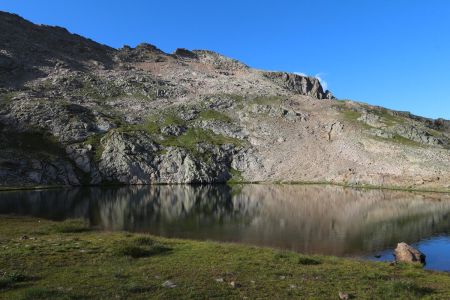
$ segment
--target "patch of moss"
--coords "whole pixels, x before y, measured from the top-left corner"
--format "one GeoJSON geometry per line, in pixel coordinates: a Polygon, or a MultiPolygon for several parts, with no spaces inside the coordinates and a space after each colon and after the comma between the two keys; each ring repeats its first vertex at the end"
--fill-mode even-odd
{"type": "Polygon", "coordinates": [[[95,134],[90,136],[85,140],[84,144],[93,146],[92,147],[92,149],[94,153],[94,157],[93,158],[95,162],[99,162],[101,159],[104,148],[101,142],[101,140],[104,135],[105,134],[95,134]]]}
{"type": "Polygon", "coordinates": [[[386,109],[382,108],[378,108],[376,109],[369,109],[368,112],[376,115],[381,118],[380,119],[382,123],[389,127],[399,124],[403,124],[405,123],[405,119],[403,117],[395,115],[394,113],[386,109]]]}
{"type": "Polygon", "coordinates": [[[241,183],[244,182],[244,179],[242,175],[242,172],[233,168],[230,168],[229,170],[231,177],[227,182],[229,184],[241,183]]]}
{"type": "MultiPolygon", "coordinates": [[[[144,131],[150,134],[156,143],[166,147],[174,147],[186,149],[195,156],[201,157],[205,160],[209,160],[212,154],[204,151],[199,145],[202,144],[217,146],[227,144],[231,144],[237,147],[243,146],[243,141],[236,138],[229,137],[219,134],[214,133],[212,130],[192,127],[190,127],[184,132],[178,136],[162,134],[161,129],[165,127],[174,125],[186,128],[190,123],[179,117],[178,112],[174,109],[170,109],[160,113],[154,114],[148,117],[145,123],[141,125],[128,125],[119,127],[117,130],[123,132],[127,132],[144,131]]],[[[225,114],[215,110],[208,110],[200,112],[195,120],[202,119],[210,119],[219,120],[225,122],[231,122],[231,119],[225,114]]]]}
{"type": "Polygon", "coordinates": [[[18,93],[14,92],[6,92],[8,93],[4,93],[0,94],[0,107],[3,107],[11,103],[13,99],[16,95],[18,93]]]}
{"type": "Polygon", "coordinates": [[[343,115],[344,119],[348,121],[353,122],[360,121],[358,120],[361,116],[361,113],[357,111],[353,110],[345,109],[347,110],[342,110],[341,112],[343,115]]]}
{"type": "Polygon", "coordinates": [[[186,122],[178,116],[176,112],[172,110],[168,110],[163,113],[159,114],[150,115],[147,119],[145,123],[138,128],[144,130],[151,134],[158,134],[161,132],[161,128],[173,125],[180,126],[185,126],[186,122]]]}
{"type": "Polygon", "coordinates": [[[393,136],[392,140],[397,143],[404,145],[413,146],[421,146],[421,144],[417,142],[404,137],[400,135],[397,134],[393,136]]]}
{"type": "Polygon", "coordinates": [[[376,136],[370,136],[373,138],[380,141],[386,142],[390,142],[398,144],[407,146],[420,147],[424,147],[424,145],[420,144],[421,143],[409,139],[397,134],[395,134],[390,138],[388,138],[376,136]]]}
{"type": "Polygon", "coordinates": [[[159,134],[161,130],[161,129],[160,125],[155,121],[149,120],[144,124],[143,129],[151,134],[159,134]]]}
{"type": "Polygon", "coordinates": [[[298,259],[298,264],[303,265],[317,265],[321,264],[321,261],[319,259],[309,258],[311,257],[300,256],[298,259]]]}
{"type": "Polygon", "coordinates": [[[172,250],[171,248],[161,244],[152,239],[148,237],[139,237],[129,241],[122,243],[118,244],[114,250],[117,255],[125,256],[129,256],[133,258],[149,257],[150,256],[162,254],[166,254],[172,250]]]}
{"type": "Polygon", "coordinates": [[[114,130],[118,132],[128,132],[143,131],[147,131],[145,125],[135,124],[126,124],[128,125],[123,125],[115,129],[114,130]]]}
{"type": "Polygon", "coordinates": [[[209,120],[220,121],[226,123],[231,123],[232,121],[230,117],[224,113],[223,113],[216,110],[211,109],[207,110],[204,110],[200,112],[197,119],[202,120],[209,120]]]}
{"type": "Polygon", "coordinates": [[[153,239],[149,237],[145,236],[141,236],[136,238],[133,240],[133,243],[139,246],[152,246],[156,244],[157,242],[153,239]]]}
{"type": "Polygon", "coordinates": [[[232,144],[236,146],[240,146],[243,142],[235,138],[227,137],[219,134],[215,134],[212,130],[207,130],[199,128],[189,128],[185,133],[179,136],[168,136],[158,142],[165,146],[181,147],[192,151],[196,151],[198,145],[202,143],[213,145],[217,145],[232,144]]]}
{"type": "Polygon", "coordinates": [[[344,109],[340,108],[339,110],[342,115],[344,120],[351,123],[357,124],[363,127],[363,129],[369,130],[373,128],[373,127],[364,122],[359,120],[359,119],[361,116],[362,115],[361,112],[351,109],[344,109]]]}
{"type": "Polygon", "coordinates": [[[90,230],[89,226],[87,225],[85,221],[78,219],[68,219],[63,222],[59,223],[56,225],[54,227],[55,232],[60,233],[78,233],[88,231],[90,230]]]}

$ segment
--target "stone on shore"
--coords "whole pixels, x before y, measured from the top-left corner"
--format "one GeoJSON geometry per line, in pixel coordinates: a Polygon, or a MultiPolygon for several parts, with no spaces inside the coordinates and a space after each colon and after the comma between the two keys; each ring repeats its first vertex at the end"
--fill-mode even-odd
{"type": "Polygon", "coordinates": [[[399,243],[398,242],[396,249],[394,250],[394,254],[396,262],[416,263],[420,263],[424,264],[426,256],[418,250],[403,242],[399,243]]]}

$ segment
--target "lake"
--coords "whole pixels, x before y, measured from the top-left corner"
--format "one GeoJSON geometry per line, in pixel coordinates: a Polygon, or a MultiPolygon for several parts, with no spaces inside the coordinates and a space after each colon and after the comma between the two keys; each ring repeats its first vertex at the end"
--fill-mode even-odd
{"type": "Polygon", "coordinates": [[[427,255],[427,269],[450,271],[450,195],[435,193],[417,193],[383,190],[365,190],[319,185],[209,185],[202,186],[182,185],[161,185],[156,186],[99,187],[0,192],[0,214],[26,215],[54,220],[77,218],[85,219],[92,227],[105,230],[123,230],[137,232],[145,232],[166,237],[232,242],[290,250],[308,254],[321,254],[389,261],[393,260],[392,252],[398,242],[404,241],[418,248],[427,255]]]}

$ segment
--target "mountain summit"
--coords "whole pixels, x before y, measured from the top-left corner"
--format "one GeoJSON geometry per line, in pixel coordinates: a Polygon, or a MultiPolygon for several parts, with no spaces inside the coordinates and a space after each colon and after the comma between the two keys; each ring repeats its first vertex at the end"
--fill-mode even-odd
{"type": "Polygon", "coordinates": [[[246,182],[327,182],[347,184],[450,190],[450,122],[446,120],[433,120],[356,102],[336,100],[330,91],[324,91],[318,79],[284,72],[270,72],[254,69],[238,61],[211,51],[179,49],[168,55],[151,44],[143,43],[134,48],[127,46],[115,49],[71,33],[64,28],[33,24],[16,15],[0,12],[0,144],[0,185],[80,185],[114,183],[128,184],[246,182]]]}

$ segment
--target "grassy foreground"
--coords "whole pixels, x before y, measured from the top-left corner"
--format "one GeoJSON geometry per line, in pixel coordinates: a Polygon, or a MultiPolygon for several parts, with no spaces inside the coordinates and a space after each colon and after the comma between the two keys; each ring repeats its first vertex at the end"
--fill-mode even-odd
{"type": "Polygon", "coordinates": [[[141,234],[91,231],[81,221],[73,220],[60,223],[32,218],[0,216],[0,299],[140,299],[159,298],[166,299],[189,298],[250,298],[279,299],[294,298],[339,299],[339,292],[350,294],[350,298],[362,299],[369,298],[373,299],[414,298],[450,299],[450,274],[425,271],[417,267],[405,265],[397,265],[321,256],[305,256],[297,253],[239,245],[167,239],[141,234]]]}

